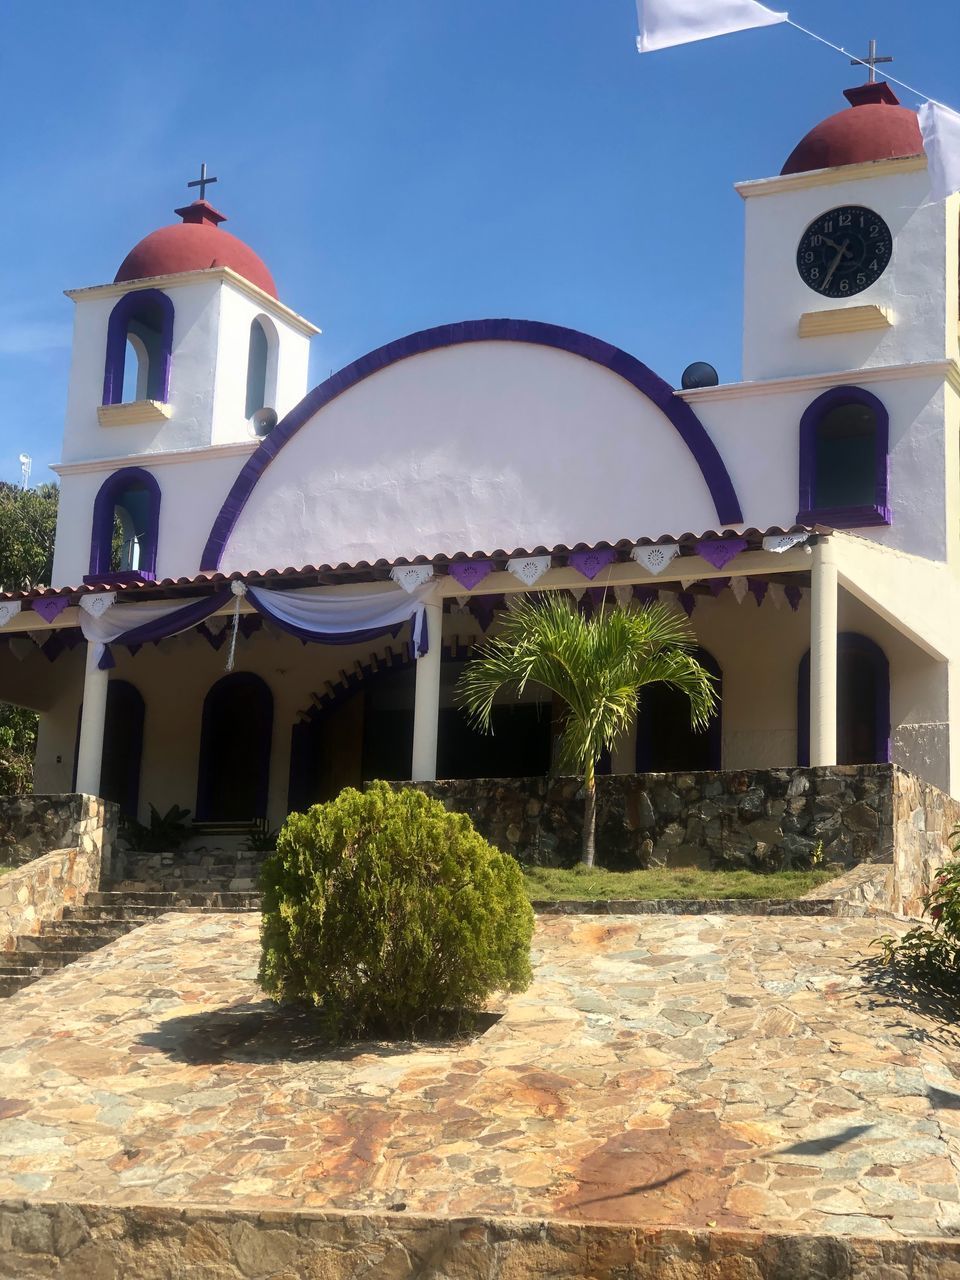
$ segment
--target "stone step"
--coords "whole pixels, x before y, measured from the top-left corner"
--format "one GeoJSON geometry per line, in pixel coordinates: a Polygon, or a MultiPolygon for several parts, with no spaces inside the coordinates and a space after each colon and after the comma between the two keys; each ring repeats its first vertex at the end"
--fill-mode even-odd
{"type": "Polygon", "coordinates": [[[115,912],[111,915],[100,919],[83,919],[69,918],[54,922],[45,922],[41,927],[41,936],[58,937],[76,937],[97,935],[110,933],[114,937],[119,937],[143,925],[144,920],[128,920],[119,918],[115,912]]]}
{"type": "Polygon", "coordinates": [[[72,963],[77,960],[85,958],[92,953],[88,950],[83,951],[66,948],[58,951],[30,952],[14,952],[13,954],[23,959],[26,967],[38,970],[43,974],[58,970],[72,963]],[[33,956],[40,958],[40,963],[35,966],[30,966],[30,960],[33,956]]]}
{"type": "Polygon", "coordinates": [[[34,974],[39,977],[44,971],[44,959],[42,953],[33,953],[29,955],[14,951],[5,953],[3,958],[0,962],[0,975],[13,976],[34,974]]]}
{"type": "Polygon", "coordinates": [[[16,951],[22,954],[72,952],[79,953],[93,951],[116,940],[121,934],[104,925],[99,932],[88,934],[50,934],[24,935],[17,938],[16,951]]]}
{"type": "Polygon", "coordinates": [[[248,877],[226,877],[222,879],[205,877],[195,881],[187,880],[183,881],[174,879],[111,882],[104,887],[108,891],[128,894],[157,893],[192,894],[196,893],[259,892],[260,884],[258,878],[248,877]]]}
{"type": "Polygon", "coordinates": [[[160,907],[168,911],[189,906],[205,907],[210,910],[259,910],[260,895],[251,892],[221,891],[202,892],[198,891],[142,891],[128,892],[112,889],[88,894],[83,905],[109,907],[160,907]]]}
{"type": "Polygon", "coordinates": [[[0,972],[0,998],[13,996],[19,991],[31,985],[39,979],[40,974],[32,975],[28,974],[18,975],[8,975],[0,972]]]}
{"type": "Polygon", "coordinates": [[[134,927],[149,923],[172,911],[189,914],[218,913],[234,913],[258,908],[243,907],[237,908],[211,907],[207,905],[180,905],[146,906],[141,905],[125,906],[88,906],[65,908],[63,918],[65,922],[100,923],[107,927],[111,922],[126,923],[134,927]]]}

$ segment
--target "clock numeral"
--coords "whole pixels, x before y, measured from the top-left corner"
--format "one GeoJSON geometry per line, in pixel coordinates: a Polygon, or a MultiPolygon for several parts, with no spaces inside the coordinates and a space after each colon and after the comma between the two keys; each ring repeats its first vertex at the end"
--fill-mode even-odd
{"type": "Polygon", "coordinates": [[[810,278],[817,281],[820,277],[820,273],[819,268],[814,267],[809,273],[810,278]]]}
{"type": "Polygon", "coordinates": [[[849,289],[849,280],[841,280],[839,283],[839,289],[841,293],[846,293],[849,289]]]}
{"type": "Polygon", "coordinates": [[[804,261],[807,263],[813,263],[815,260],[815,255],[812,251],[807,251],[804,255],[804,261]]]}
{"type": "Polygon", "coordinates": [[[838,219],[840,227],[851,226],[852,224],[852,215],[848,214],[840,214],[838,219]]]}
{"type": "Polygon", "coordinates": [[[823,233],[828,234],[833,232],[834,228],[832,219],[824,222],[823,225],[823,233]]]}
{"type": "Polygon", "coordinates": [[[872,224],[869,233],[870,237],[875,237],[880,234],[880,228],[878,224],[872,224]]]}
{"type": "Polygon", "coordinates": [[[857,276],[856,281],[857,285],[861,287],[866,287],[868,280],[866,273],[860,272],[857,276]]]}
{"type": "Polygon", "coordinates": [[[809,237],[810,246],[814,248],[822,246],[822,239],[821,235],[815,234],[809,237]]]}
{"type": "Polygon", "coordinates": [[[875,271],[879,270],[879,264],[876,258],[868,264],[868,270],[875,271]]]}

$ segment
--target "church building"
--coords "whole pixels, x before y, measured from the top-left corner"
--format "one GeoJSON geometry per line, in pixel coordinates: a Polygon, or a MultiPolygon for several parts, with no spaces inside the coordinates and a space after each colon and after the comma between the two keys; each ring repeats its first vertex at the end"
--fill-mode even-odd
{"type": "Polygon", "coordinates": [[[633,353],[544,319],[473,318],[397,338],[310,388],[307,357],[318,327],[286,306],[267,264],[223,224],[205,193],[125,254],[113,282],[70,290],[75,320],[52,585],[0,594],[0,697],[40,712],[35,790],[103,794],[132,816],[180,804],[205,828],[280,823],[288,812],[370,780],[532,776],[550,769],[553,709],[534,692],[498,707],[494,736],[473,733],[453,701],[454,684],[473,645],[520,593],[564,592],[584,610],[637,606],[658,597],[685,611],[723,701],[709,730],[694,735],[683,699],[655,687],[642,698],[634,728],[605,767],[619,773],[891,762],[960,797],[960,196],[933,203],[917,118],[883,82],[847,90],[848,104],[801,139],[777,176],[737,183],[746,217],[742,380],[720,385],[708,366],[691,366],[678,390],[633,353]]]}

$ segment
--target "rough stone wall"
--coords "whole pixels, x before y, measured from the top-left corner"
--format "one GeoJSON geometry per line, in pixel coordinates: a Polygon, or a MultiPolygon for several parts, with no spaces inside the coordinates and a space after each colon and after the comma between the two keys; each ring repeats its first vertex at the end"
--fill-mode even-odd
{"type": "Polygon", "coordinates": [[[210,888],[225,891],[253,891],[259,887],[261,866],[268,853],[228,850],[184,849],[159,853],[119,849],[115,854],[111,871],[111,880],[137,883],[144,886],[166,886],[172,889],[210,888]]]}
{"type": "Polygon", "coordinates": [[[0,848],[0,864],[14,867],[0,876],[0,951],[11,950],[17,936],[38,933],[43,922],[61,919],[64,906],[82,902],[87,892],[98,888],[103,870],[108,867],[117,824],[116,806],[95,797],[76,794],[63,796],[0,797],[3,844],[0,848]],[[44,832],[59,843],[36,848],[44,832]],[[22,815],[23,827],[18,829],[14,820],[17,813],[22,815]]]}
{"type": "MultiPolygon", "coordinates": [[[[849,867],[861,862],[889,862],[892,856],[894,765],[865,765],[824,768],[601,776],[598,780],[598,862],[607,867],[631,868],[661,865],[693,865],[764,870],[809,866],[821,842],[823,860],[849,867]]],[[[548,865],[570,865],[579,859],[583,805],[582,789],[578,778],[542,778],[453,780],[417,784],[451,808],[469,814],[486,839],[526,862],[548,865]]]]}
{"type": "Polygon", "coordinates": [[[116,1207],[57,1203],[0,1202],[0,1279],[29,1280],[56,1276],[57,1280],[179,1280],[190,1277],[218,1280],[413,1280],[735,1280],[799,1280],[830,1277],[845,1280],[956,1280],[960,1275],[960,1240],[944,1238],[886,1238],[668,1228],[642,1228],[610,1223],[585,1224],[518,1218],[432,1218],[385,1213],[255,1211],[139,1206],[116,1207]]]}
{"type": "Polygon", "coordinates": [[[890,878],[888,909],[899,915],[916,917],[922,914],[922,897],[930,890],[937,870],[950,856],[950,834],[960,827],[960,802],[931,785],[904,771],[896,770],[893,795],[894,855],[890,878]]]}

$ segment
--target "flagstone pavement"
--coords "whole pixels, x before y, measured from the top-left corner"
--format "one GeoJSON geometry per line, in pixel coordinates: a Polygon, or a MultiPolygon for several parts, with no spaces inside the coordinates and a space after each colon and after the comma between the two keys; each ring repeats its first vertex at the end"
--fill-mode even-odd
{"type": "Polygon", "coordinates": [[[305,1018],[264,1001],[255,986],[258,916],[169,915],[0,1004],[0,1197],[277,1208],[315,1207],[407,1210],[427,1214],[509,1214],[628,1223],[787,1229],[884,1236],[960,1233],[960,1042],[946,1019],[883,993],[864,966],[879,926],[866,920],[723,917],[540,917],[535,940],[535,982],[527,992],[504,1001],[484,1031],[468,1041],[428,1045],[370,1045],[334,1051],[319,1042],[305,1018]]]}

